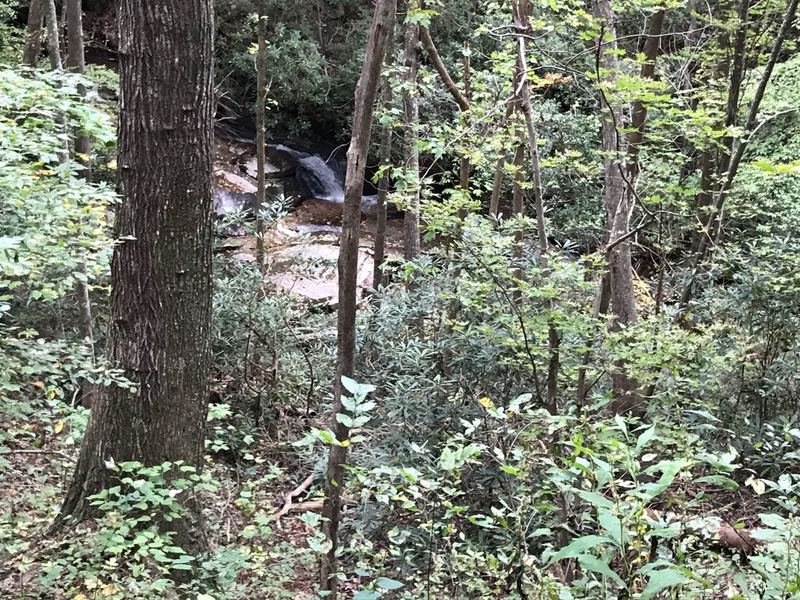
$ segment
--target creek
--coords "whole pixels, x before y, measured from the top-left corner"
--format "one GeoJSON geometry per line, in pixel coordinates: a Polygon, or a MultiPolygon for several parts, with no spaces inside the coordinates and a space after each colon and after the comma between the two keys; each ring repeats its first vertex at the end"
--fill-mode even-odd
{"type": "MultiPolygon", "coordinates": [[[[285,144],[268,144],[267,149],[267,204],[283,199],[290,208],[289,213],[272,226],[265,237],[267,271],[266,278],[279,288],[310,300],[334,305],[338,297],[337,263],[344,193],[345,163],[333,153],[326,158],[285,144]]],[[[249,139],[218,136],[215,159],[214,212],[218,219],[229,219],[238,213],[251,218],[256,200],[256,169],[255,147],[249,139]]],[[[373,189],[366,183],[362,204],[361,239],[359,257],[359,291],[369,289],[372,284],[373,265],[372,256],[376,226],[376,198],[372,193],[373,189]]],[[[234,259],[249,262],[255,260],[255,236],[246,234],[248,227],[233,226],[227,228],[225,238],[218,242],[217,249],[230,254],[234,259]]],[[[389,257],[402,254],[402,222],[396,219],[397,213],[393,210],[387,223],[387,250],[389,257]]]]}

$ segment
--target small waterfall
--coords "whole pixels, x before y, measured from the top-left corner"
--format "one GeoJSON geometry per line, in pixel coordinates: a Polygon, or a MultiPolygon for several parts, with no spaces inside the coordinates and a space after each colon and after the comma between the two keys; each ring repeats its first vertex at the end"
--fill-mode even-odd
{"type": "Polygon", "coordinates": [[[307,189],[314,198],[339,203],[344,202],[344,190],[342,184],[333,169],[319,156],[309,156],[299,160],[296,173],[297,180],[307,189]]]}
{"type": "Polygon", "coordinates": [[[309,198],[339,203],[344,202],[344,191],[341,178],[333,166],[317,155],[312,155],[280,144],[273,146],[275,150],[285,153],[297,161],[296,178],[304,192],[309,198]]]}

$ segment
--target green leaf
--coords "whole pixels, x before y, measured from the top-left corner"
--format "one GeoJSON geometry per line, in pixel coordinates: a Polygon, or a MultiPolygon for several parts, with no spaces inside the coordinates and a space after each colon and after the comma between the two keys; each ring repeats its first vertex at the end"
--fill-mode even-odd
{"type": "Polygon", "coordinates": [[[709,475],[694,480],[695,483],[706,483],[719,486],[729,490],[735,490],[739,488],[739,484],[733,480],[723,475],[709,475]]]}
{"type": "Polygon", "coordinates": [[[577,492],[580,497],[594,507],[597,508],[614,509],[614,503],[597,492],[582,490],[577,492]]]}
{"type": "Polygon", "coordinates": [[[607,563],[596,557],[591,555],[582,554],[577,557],[580,564],[583,569],[597,573],[614,581],[622,588],[627,590],[627,587],[621,578],[617,574],[612,571],[607,563]]]}
{"type": "Polygon", "coordinates": [[[376,585],[381,588],[387,590],[395,590],[400,588],[404,586],[402,582],[388,578],[384,577],[380,577],[375,580],[376,585]]]}
{"type": "Polygon", "coordinates": [[[635,449],[635,454],[638,455],[647,445],[651,441],[655,435],[656,431],[655,424],[647,429],[638,437],[635,449]]]}
{"type": "Polygon", "coordinates": [[[641,600],[648,600],[664,590],[668,588],[685,584],[691,580],[678,570],[671,568],[665,568],[658,570],[654,570],[649,573],[648,583],[640,597],[641,600]]]}
{"type": "Polygon", "coordinates": [[[570,558],[575,558],[592,548],[605,544],[614,544],[613,540],[605,536],[595,535],[587,535],[574,540],[568,545],[551,556],[547,564],[552,564],[559,560],[570,558]]]}
{"type": "Polygon", "coordinates": [[[598,524],[604,529],[617,545],[621,547],[628,542],[629,537],[620,518],[612,513],[607,509],[598,509],[598,524]]]}

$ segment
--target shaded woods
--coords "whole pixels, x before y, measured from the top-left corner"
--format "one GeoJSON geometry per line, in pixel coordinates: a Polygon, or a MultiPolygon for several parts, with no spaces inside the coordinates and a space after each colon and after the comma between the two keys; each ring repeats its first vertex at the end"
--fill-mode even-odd
{"type": "Polygon", "coordinates": [[[800,67],[796,0],[655,3],[419,0],[277,2],[272,0],[0,1],[0,423],[0,589],[2,597],[87,599],[396,598],[790,598],[800,593],[798,530],[800,354],[800,67]]]}

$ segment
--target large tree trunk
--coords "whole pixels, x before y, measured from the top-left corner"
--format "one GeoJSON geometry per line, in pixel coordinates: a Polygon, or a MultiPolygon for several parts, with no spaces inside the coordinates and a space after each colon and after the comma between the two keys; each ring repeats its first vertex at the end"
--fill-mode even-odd
{"type": "Polygon", "coordinates": [[[41,37],[44,20],[45,10],[45,0],[31,0],[29,9],[23,53],[23,65],[30,67],[34,67],[37,65],[39,56],[41,52],[41,37]]]}
{"type": "MultiPolygon", "coordinates": [[[[113,386],[103,389],[93,409],[79,458],[57,525],[70,518],[79,519],[92,515],[88,499],[115,479],[106,462],[139,461],[149,466],[177,460],[198,467],[202,464],[208,387],[211,310],[211,198],[214,100],[213,91],[213,0],[120,0],[118,7],[120,41],[119,188],[123,201],[116,214],[115,236],[118,241],[112,263],[111,317],[107,351],[108,360],[136,385],[135,389],[113,386]]],[[[188,520],[177,526],[177,543],[189,549],[199,546],[188,520]]]]}
{"type": "Polygon", "coordinates": [[[406,260],[412,260],[418,256],[421,248],[420,231],[420,198],[418,134],[417,128],[419,119],[418,90],[417,86],[418,62],[419,25],[415,22],[407,22],[405,27],[404,54],[405,80],[403,99],[405,128],[404,145],[405,158],[404,165],[407,171],[407,184],[411,187],[405,193],[404,256],[406,260]]]}
{"type": "MultiPolygon", "coordinates": [[[[350,433],[349,427],[338,421],[335,415],[346,412],[342,402],[342,376],[352,376],[354,368],[358,262],[362,192],[375,103],[383,60],[393,28],[396,5],[396,0],[378,0],[376,6],[364,63],[355,94],[355,107],[350,145],[347,155],[347,168],[338,272],[339,276],[337,350],[337,374],[334,382],[333,427],[337,440],[341,442],[348,440],[350,433]]],[[[347,445],[333,445],[330,449],[325,481],[325,497],[322,513],[324,519],[323,530],[331,545],[329,552],[323,558],[320,571],[320,588],[329,593],[326,597],[335,600],[337,583],[337,553],[342,489],[345,482],[345,464],[347,457],[347,445]]]]}
{"type": "MultiPolygon", "coordinates": [[[[621,107],[616,105],[612,95],[601,92],[603,114],[602,131],[602,149],[605,156],[604,183],[604,203],[607,219],[607,231],[609,243],[606,258],[610,280],[611,308],[614,318],[612,327],[619,330],[637,323],[637,317],[630,243],[628,237],[633,201],[631,185],[626,176],[626,170],[622,161],[627,149],[626,138],[619,128],[623,127],[621,107]]],[[[598,69],[605,80],[613,84],[619,69],[615,17],[610,0],[592,0],[593,15],[602,25],[602,35],[598,42],[598,69]]],[[[620,413],[640,408],[639,383],[629,376],[624,362],[618,362],[612,375],[614,399],[613,410],[620,413]]]]}

